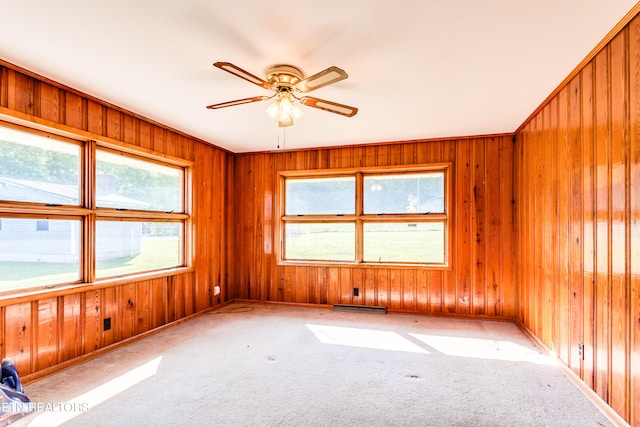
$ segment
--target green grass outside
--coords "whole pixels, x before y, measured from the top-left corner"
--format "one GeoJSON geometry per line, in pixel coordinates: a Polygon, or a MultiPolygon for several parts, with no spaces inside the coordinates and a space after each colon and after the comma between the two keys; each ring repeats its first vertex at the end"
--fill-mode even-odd
{"type": "MultiPolygon", "coordinates": [[[[366,233],[365,240],[364,257],[366,262],[393,262],[440,263],[444,262],[444,243],[442,230],[421,230],[408,233],[375,231],[366,233]]],[[[354,233],[322,232],[287,237],[286,244],[287,248],[286,259],[353,261],[355,257],[354,233]]]]}
{"type": "MultiPolygon", "coordinates": [[[[0,261],[0,291],[5,291],[40,286],[44,286],[76,281],[80,279],[79,272],[79,264],[75,263],[12,262],[0,261]]],[[[96,267],[98,277],[115,276],[135,272],[146,271],[164,267],[170,267],[178,264],[177,256],[179,240],[175,238],[142,238],[141,253],[134,257],[121,258],[98,262],[96,267]]]]}

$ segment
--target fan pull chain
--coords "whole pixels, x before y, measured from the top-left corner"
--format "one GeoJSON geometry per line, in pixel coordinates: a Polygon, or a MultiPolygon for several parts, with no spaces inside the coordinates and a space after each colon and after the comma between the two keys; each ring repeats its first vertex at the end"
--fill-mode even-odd
{"type": "MultiPolygon", "coordinates": [[[[283,143],[283,154],[286,149],[286,127],[282,127],[283,143]]],[[[277,146],[278,151],[280,148],[280,127],[278,127],[277,146]]]]}

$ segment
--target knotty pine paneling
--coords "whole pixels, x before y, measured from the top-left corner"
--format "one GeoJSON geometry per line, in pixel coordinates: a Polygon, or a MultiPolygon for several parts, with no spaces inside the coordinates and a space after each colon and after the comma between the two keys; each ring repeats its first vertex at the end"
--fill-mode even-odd
{"type": "Polygon", "coordinates": [[[603,47],[516,135],[515,154],[515,171],[518,307],[517,320],[532,332],[624,419],[634,426],[640,426],[640,272],[640,228],[638,224],[640,212],[640,18],[636,17],[603,47]],[[584,351],[580,355],[578,344],[584,343],[584,351]]]}
{"type": "Polygon", "coordinates": [[[22,375],[34,374],[43,369],[55,369],[56,364],[66,362],[206,309],[227,300],[230,288],[229,252],[231,247],[233,211],[227,207],[233,202],[233,155],[215,147],[113,106],[0,61],[0,112],[5,118],[37,123],[40,128],[80,135],[85,138],[99,141],[103,139],[113,145],[126,144],[128,149],[139,147],[143,153],[150,152],[160,156],[166,155],[191,162],[189,193],[193,201],[188,234],[192,235],[192,245],[187,252],[193,259],[191,271],[141,281],[119,282],[111,286],[100,285],[93,289],[43,292],[29,297],[13,298],[9,295],[0,298],[0,327],[1,357],[11,357],[22,375]],[[111,318],[111,330],[104,331],[104,318],[111,318]],[[221,295],[213,296],[213,288],[221,285],[221,295]]]}
{"type": "Polygon", "coordinates": [[[429,141],[237,155],[235,165],[235,221],[234,284],[231,297],[308,304],[331,304],[340,303],[384,306],[396,311],[508,318],[516,318],[515,270],[512,195],[513,144],[511,136],[488,137],[429,141]],[[276,191],[278,171],[293,170],[409,165],[452,161],[452,235],[450,240],[453,247],[450,270],[431,270],[423,268],[391,268],[351,266],[306,266],[278,265],[274,250],[278,227],[276,191]],[[360,288],[359,297],[352,296],[354,286],[360,288]]]}
{"type": "Polygon", "coordinates": [[[37,334],[37,341],[39,344],[35,350],[37,351],[36,368],[38,370],[47,368],[55,365],[58,361],[59,324],[58,319],[58,302],[57,298],[45,298],[38,301],[37,323],[38,327],[37,334]]]}
{"type": "Polygon", "coordinates": [[[628,125],[629,144],[630,148],[628,160],[629,174],[629,218],[630,234],[628,254],[629,258],[630,301],[629,308],[629,324],[630,346],[628,354],[629,380],[630,384],[628,401],[631,405],[630,409],[632,424],[636,426],[640,424],[640,184],[640,131],[640,24],[636,18],[629,27],[628,41],[629,40],[627,57],[629,62],[628,71],[628,80],[629,94],[627,100],[629,108],[628,125]]]}
{"type": "Polygon", "coordinates": [[[4,322],[4,331],[3,349],[7,355],[11,355],[14,364],[19,372],[31,372],[35,358],[32,358],[32,338],[34,334],[33,330],[39,328],[34,328],[32,316],[32,302],[25,302],[5,307],[4,313],[5,317],[4,322]]]}

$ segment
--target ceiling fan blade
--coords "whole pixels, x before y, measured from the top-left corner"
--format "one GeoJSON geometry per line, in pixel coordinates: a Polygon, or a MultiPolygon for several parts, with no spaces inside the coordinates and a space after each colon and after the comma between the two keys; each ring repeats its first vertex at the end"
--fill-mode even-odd
{"type": "Polygon", "coordinates": [[[308,92],[334,83],[348,78],[347,72],[335,66],[332,66],[299,82],[295,86],[300,92],[308,92]]]}
{"type": "Polygon", "coordinates": [[[205,108],[212,109],[217,109],[227,107],[244,104],[266,100],[272,97],[268,96],[257,96],[255,97],[247,98],[231,101],[210,105],[205,108]]]}
{"type": "Polygon", "coordinates": [[[228,62],[217,62],[213,64],[214,66],[230,73],[263,88],[273,90],[272,85],[260,78],[228,62]]]}
{"type": "Polygon", "coordinates": [[[303,97],[299,100],[301,104],[320,109],[326,111],[350,117],[354,116],[358,112],[357,108],[329,101],[311,97],[303,97]]]}

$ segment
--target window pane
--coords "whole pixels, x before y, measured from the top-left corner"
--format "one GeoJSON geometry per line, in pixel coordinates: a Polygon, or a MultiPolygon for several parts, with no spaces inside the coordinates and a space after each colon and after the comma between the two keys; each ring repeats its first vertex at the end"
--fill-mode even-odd
{"type": "Polygon", "coordinates": [[[0,199],[5,200],[54,204],[67,205],[79,205],[80,201],[79,171],[80,167],[80,146],[72,143],[68,143],[53,139],[8,128],[0,127],[0,199]]]}
{"type": "Polygon", "coordinates": [[[364,214],[423,213],[444,213],[444,172],[430,172],[428,173],[368,176],[364,176],[364,214]]]}
{"type": "Polygon", "coordinates": [[[285,215],[326,214],[355,214],[355,177],[332,177],[328,178],[298,179],[286,178],[285,191],[286,196],[285,209],[285,215]]]}
{"type": "Polygon", "coordinates": [[[368,223],[363,223],[364,237],[364,262],[395,262],[418,263],[445,263],[445,228],[443,222],[393,223],[368,223]]]}
{"type": "Polygon", "coordinates": [[[285,227],[286,238],[285,243],[285,259],[294,260],[320,260],[351,261],[355,261],[355,225],[352,223],[305,223],[301,224],[287,223],[285,227]]]}
{"type": "Polygon", "coordinates": [[[183,228],[182,223],[155,222],[114,221],[97,221],[96,228],[96,276],[101,277],[179,266],[183,264],[182,250],[183,228]]]}
{"type": "Polygon", "coordinates": [[[141,210],[151,210],[167,212],[183,212],[182,202],[183,174],[182,169],[157,164],[114,153],[97,150],[96,202],[98,207],[102,207],[141,210]]]}
{"type": "Polygon", "coordinates": [[[38,219],[29,219],[1,218],[2,226],[0,230],[0,291],[19,289],[28,287],[50,285],[77,281],[81,279],[80,272],[81,241],[79,220],[47,220],[48,230],[38,231],[38,219]]]}

